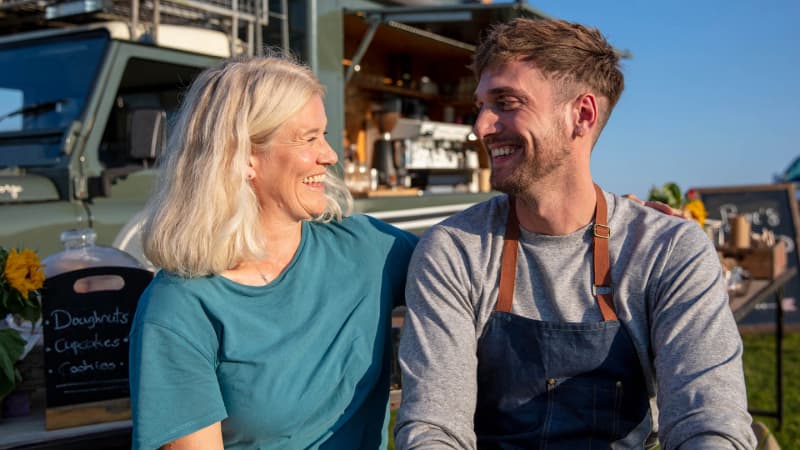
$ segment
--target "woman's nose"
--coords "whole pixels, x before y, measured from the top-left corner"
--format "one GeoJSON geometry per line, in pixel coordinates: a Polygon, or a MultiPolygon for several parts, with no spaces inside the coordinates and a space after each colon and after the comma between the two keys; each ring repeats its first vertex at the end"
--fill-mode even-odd
{"type": "Polygon", "coordinates": [[[321,165],[334,165],[338,160],[338,156],[334,149],[330,145],[326,140],[320,155],[318,159],[321,165]]]}

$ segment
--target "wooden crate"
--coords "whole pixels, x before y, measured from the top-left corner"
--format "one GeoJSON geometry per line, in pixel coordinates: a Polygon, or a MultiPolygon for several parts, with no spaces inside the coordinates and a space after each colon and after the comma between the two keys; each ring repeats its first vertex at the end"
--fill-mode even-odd
{"type": "Polygon", "coordinates": [[[752,278],[761,279],[774,279],[785,270],[787,262],[786,246],[783,241],[778,241],[773,247],[739,249],[727,247],[723,247],[719,249],[724,257],[735,259],[737,264],[744,269],[749,272],[752,278]]]}

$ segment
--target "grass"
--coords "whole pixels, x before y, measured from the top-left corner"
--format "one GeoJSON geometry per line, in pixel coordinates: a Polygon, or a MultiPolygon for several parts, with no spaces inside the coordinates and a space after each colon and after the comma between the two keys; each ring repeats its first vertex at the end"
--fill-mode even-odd
{"type": "MultiPolygon", "coordinates": [[[[745,350],[743,358],[748,393],[749,407],[753,409],[772,411],[776,411],[775,360],[775,350],[774,337],[770,332],[766,334],[747,334],[743,336],[745,350]]],[[[754,420],[760,421],[766,424],[774,434],[782,449],[788,450],[800,447],[800,380],[797,376],[800,372],[800,333],[789,333],[784,336],[783,349],[783,399],[784,411],[782,428],[776,431],[777,419],[761,416],[754,416],[754,420]]]]}
{"type": "Polygon", "coordinates": [[[397,411],[391,411],[390,421],[388,431],[389,435],[388,446],[388,450],[393,450],[395,449],[393,432],[395,423],[396,421],[396,417],[397,411]]]}
{"type": "MultiPolygon", "coordinates": [[[[800,333],[790,333],[785,335],[783,345],[783,359],[784,415],[782,429],[776,430],[777,420],[770,417],[754,416],[754,420],[760,421],[766,424],[776,437],[783,450],[800,449],[800,376],[800,333]]],[[[744,366],[750,409],[776,411],[775,395],[775,347],[773,334],[747,334],[743,336],[744,346],[744,366]]],[[[389,450],[394,450],[393,431],[397,412],[392,410],[389,428],[389,450]]]]}

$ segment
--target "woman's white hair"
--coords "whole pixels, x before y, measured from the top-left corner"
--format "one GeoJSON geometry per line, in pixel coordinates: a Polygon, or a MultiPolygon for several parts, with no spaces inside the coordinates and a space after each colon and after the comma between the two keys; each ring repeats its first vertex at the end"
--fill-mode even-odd
{"type": "MultiPolygon", "coordinates": [[[[182,103],[169,138],[167,149],[160,162],[160,174],[153,193],[146,207],[146,219],[143,230],[144,253],[156,266],[184,277],[193,277],[220,273],[247,259],[264,257],[265,243],[259,218],[260,207],[253,188],[246,175],[250,156],[252,151],[269,151],[270,140],[277,130],[315,95],[324,96],[324,87],[309,69],[287,55],[230,59],[218,66],[203,71],[193,83],[182,103]]],[[[353,200],[343,181],[329,170],[325,183],[327,206],[324,212],[313,220],[322,221],[340,220],[351,212],[353,200]]]]}

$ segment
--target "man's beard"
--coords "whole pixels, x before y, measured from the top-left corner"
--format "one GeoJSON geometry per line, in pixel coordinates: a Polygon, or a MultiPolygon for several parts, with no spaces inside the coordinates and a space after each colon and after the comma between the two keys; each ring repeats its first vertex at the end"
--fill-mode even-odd
{"type": "Polygon", "coordinates": [[[532,185],[547,178],[563,165],[571,152],[567,143],[568,138],[566,134],[564,125],[559,122],[551,131],[541,138],[534,137],[533,142],[534,147],[532,151],[526,154],[524,160],[512,170],[510,174],[499,180],[493,171],[491,178],[492,189],[511,195],[520,196],[532,185]]]}

